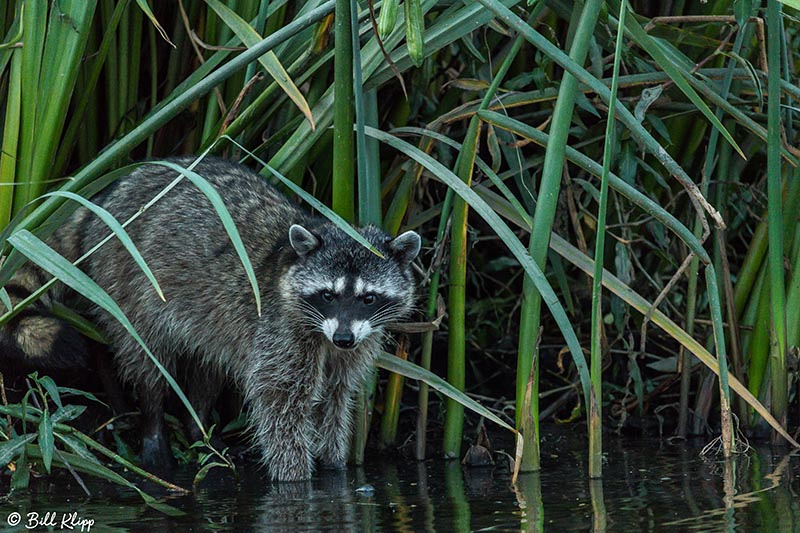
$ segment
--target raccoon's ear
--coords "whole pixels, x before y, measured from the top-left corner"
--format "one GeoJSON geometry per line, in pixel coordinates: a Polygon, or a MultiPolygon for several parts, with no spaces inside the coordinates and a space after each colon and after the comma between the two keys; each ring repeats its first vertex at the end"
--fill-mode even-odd
{"type": "Polygon", "coordinates": [[[302,258],[315,249],[320,245],[319,239],[308,230],[302,226],[294,223],[289,230],[289,238],[290,244],[297,254],[302,258]]]}
{"type": "Polygon", "coordinates": [[[402,264],[410,264],[417,256],[421,247],[421,238],[415,231],[408,231],[389,241],[389,248],[396,259],[402,264]]]}

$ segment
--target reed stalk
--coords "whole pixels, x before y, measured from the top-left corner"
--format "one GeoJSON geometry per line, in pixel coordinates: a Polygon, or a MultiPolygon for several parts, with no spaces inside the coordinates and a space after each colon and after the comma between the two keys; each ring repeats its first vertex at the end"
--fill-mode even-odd
{"type": "MultiPolygon", "coordinates": [[[[771,324],[770,329],[770,369],[772,413],[781,424],[785,426],[788,401],[787,393],[788,381],[786,363],[786,310],[784,268],[784,243],[782,201],[781,119],[780,114],[781,49],[784,38],[781,20],[781,4],[776,0],[767,0],[767,23],[768,93],[767,184],[768,198],[769,282],[771,324]]],[[[772,442],[777,443],[783,441],[774,433],[772,442]]]]}
{"type": "MultiPolygon", "coordinates": [[[[685,350],[681,348],[681,386],[679,411],[678,436],[687,437],[689,387],[692,364],[691,356],[685,350]]],[[[700,260],[695,256],[692,260],[689,267],[689,281],[687,289],[687,304],[686,329],[690,334],[694,334],[697,299],[697,292],[700,260]]],[[[702,195],[708,198],[709,192],[709,181],[717,163],[717,145],[720,133],[718,129],[713,129],[709,135],[703,171],[703,179],[700,186],[702,195]]],[[[727,98],[732,83],[736,60],[731,57],[720,90],[722,97],[727,98]]],[[[733,54],[739,54],[743,45],[746,33],[744,28],[740,27],[733,46],[733,54]]],[[[695,221],[694,230],[695,237],[702,238],[703,230],[702,221],[697,217],[695,221]]],[[[715,111],[715,115],[718,119],[722,119],[723,111],[719,106],[715,111]]],[[[720,268],[719,262],[715,262],[716,268],[720,268]]],[[[731,334],[736,335],[736,331],[731,334]]]]}
{"type": "MultiPolygon", "coordinates": [[[[468,208],[464,200],[456,199],[454,203],[451,247],[451,251],[449,309],[451,335],[448,346],[448,381],[463,390],[464,384],[465,344],[463,331],[453,336],[454,318],[456,325],[464,323],[464,314],[466,267],[466,229],[468,208]]],[[[480,123],[474,115],[468,126],[465,141],[456,164],[458,175],[469,185],[478,146],[480,123]]],[[[463,424],[460,419],[463,415],[463,407],[448,401],[445,423],[445,439],[444,448],[446,457],[455,457],[459,453],[463,424]]],[[[525,41],[522,37],[517,37],[500,66],[480,104],[479,111],[487,109],[507,73],[525,41]]],[[[542,3],[531,12],[529,22],[535,19],[544,7],[542,3]]],[[[429,296],[429,316],[435,308],[433,287],[429,296]]],[[[425,454],[418,449],[418,457],[425,454]]],[[[435,275],[438,285],[438,269],[435,275]]]]}
{"type": "Polygon", "coordinates": [[[354,115],[353,56],[353,43],[350,0],[336,0],[335,6],[334,37],[335,47],[334,70],[334,93],[335,97],[333,115],[334,123],[333,146],[332,206],[335,211],[348,221],[355,222],[355,145],[353,133],[354,115]]]}
{"type": "MultiPolygon", "coordinates": [[[[356,123],[357,172],[358,198],[358,223],[363,226],[370,224],[379,225],[381,220],[381,208],[380,185],[381,179],[379,153],[377,143],[374,139],[367,139],[364,130],[366,125],[378,127],[377,104],[377,91],[365,92],[363,86],[362,51],[359,36],[358,26],[357,3],[353,0],[350,4],[351,37],[353,58],[353,85],[356,123]]],[[[356,419],[353,443],[354,449],[352,455],[356,464],[363,464],[364,455],[370,423],[372,408],[377,381],[377,373],[373,371],[356,399],[356,419]]]]}
{"type": "MultiPolygon", "coordinates": [[[[457,197],[453,203],[451,232],[448,302],[449,325],[447,378],[448,382],[462,392],[465,388],[466,309],[467,225],[468,204],[462,199],[457,197]]],[[[446,411],[443,442],[444,457],[448,459],[455,459],[460,456],[464,411],[463,405],[449,398],[446,404],[446,411]]],[[[468,187],[471,182],[479,139],[481,122],[476,114],[470,121],[462,150],[456,163],[456,174],[468,187]]]]}
{"type": "MultiPolygon", "coordinates": [[[[547,256],[548,244],[556,209],[565,157],[565,152],[577,90],[577,80],[572,74],[565,72],[561,82],[550,128],[550,141],[548,142],[533,222],[533,226],[529,246],[529,252],[540,268],[544,268],[547,256]]],[[[540,322],[541,296],[535,289],[530,279],[526,277],[523,287],[516,383],[516,404],[522,406],[533,360],[536,337],[540,322]]],[[[579,19],[570,50],[569,61],[582,65],[586,57],[602,2],[595,0],[588,0],[584,6],[579,19]]],[[[522,471],[528,471],[540,469],[539,461],[538,438],[530,440],[523,456],[522,471]]],[[[536,434],[538,435],[538,410],[539,376],[534,374],[532,385],[531,406],[536,434]]],[[[521,409],[517,409],[516,422],[520,428],[523,414],[521,409]]]]}
{"type": "Polygon", "coordinates": [[[603,364],[602,341],[603,329],[602,318],[602,278],[605,250],[606,223],[610,166],[615,153],[615,126],[614,113],[617,97],[620,61],[622,52],[624,23],[627,10],[627,0],[622,0],[620,4],[619,19],[614,57],[610,101],[603,154],[603,168],[601,176],[601,186],[597,220],[597,230],[594,259],[594,274],[592,280],[591,341],[591,370],[592,392],[589,408],[589,477],[594,478],[602,478],[602,368],[603,364]]]}

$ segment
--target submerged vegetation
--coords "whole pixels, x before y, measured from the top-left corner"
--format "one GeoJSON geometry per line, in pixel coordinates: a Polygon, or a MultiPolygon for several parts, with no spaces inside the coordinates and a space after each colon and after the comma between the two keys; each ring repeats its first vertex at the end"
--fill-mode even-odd
{"type": "MultiPolygon", "coordinates": [[[[359,401],[352,457],[359,464],[371,439],[380,450],[401,446],[413,434],[417,459],[435,454],[459,459],[478,419],[463,407],[519,432],[517,468],[539,470],[539,422],[586,423],[589,476],[602,477],[602,430],[657,432],[664,435],[720,437],[725,457],[743,450],[741,438],[771,437],[775,443],[798,446],[800,313],[800,135],[794,122],[800,99],[800,6],[795,2],[706,2],[446,0],[177,1],[18,0],[0,5],[0,122],[3,126],[0,159],[0,286],[5,286],[25,259],[32,260],[124,322],[128,320],[100,288],[42,242],[79,204],[131,169],[131,162],[174,155],[214,153],[245,162],[339,224],[379,224],[392,234],[414,228],[424,236],[418,323],[400,325],[395,355],[386,354],[359,401]]],[[[94,455],[132,469],[125,440],[113,432],[115,452],[70,425],[84,409],[66,404],[60,375],[9,378],[11,369],[0,366],[4,378],[0,454],[13,468],[12,488],[26,487],[31,464],[62,467],[129,484],[94,455]]],[[[52,309],[99,342],[103,335],[73,310],[52,309]]],[[[200,453],[201,477],[213,466],[232,466],[224,452],[200,453]]],[[[13,306],[5,288],[0,326],[20,314],[29,301],[13,306]]],[[[110,221],[109,235],[125,236],[122,221],[110,221]]],[[[205,191],[202,176],[176,168],[205,191]]],[[[193,412],[174,380],[176,396],[193,412]]]]}

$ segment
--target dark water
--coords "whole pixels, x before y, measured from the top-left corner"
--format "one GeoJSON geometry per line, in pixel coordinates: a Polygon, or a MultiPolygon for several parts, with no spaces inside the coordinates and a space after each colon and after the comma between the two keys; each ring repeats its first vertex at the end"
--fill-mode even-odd
{"type": "MultiPolygon", "coordinates": [[[[582,439],[559,437],[543,443],[543,470],[540,475],[525,474],[512,486],[510,474],[500,467],[464,469],[457,463],[439,461],[374,463],[342,473],[327,473],[308,483],[272,485],[264,480],[256,467],[240,467],[240,480],[226,476],[209,480],[192,496],[166,497],[162,500],[186,514],[172,518],[144,504],[134,491],[87,479],[93,497],[86,499],[68,476],[34,481],[29,493],[15,495],[0,505],[0,531],[23,531],[28,513],[55,513],[56,523],[50,530],[59,531],[64,513],[75,513],[81,518],[95,521],[90,531],[108,532],[117,531],[430,531],[449,532],[472,531],[603,531],[616,532],[663,531],[800,532],[800,456],[766,448],[754,449],[727,465],[723,461],[700,457],[700,446],[684,443],[672,445],[662,441],[609,441],[606,446],[607,462],[603,481],[588,481],[582,439]],[[12,529],[7,523],[13,512],[19,513],[23,523],[12,529]],[[374,493],[360,493],[356,489],[370,483],[374,493]]],[[[191,486],[191,471],[178,481],[184,486],[191,486]]],[[[49,528],[40,525],[32,531],[45,531],[49,528]]]]}

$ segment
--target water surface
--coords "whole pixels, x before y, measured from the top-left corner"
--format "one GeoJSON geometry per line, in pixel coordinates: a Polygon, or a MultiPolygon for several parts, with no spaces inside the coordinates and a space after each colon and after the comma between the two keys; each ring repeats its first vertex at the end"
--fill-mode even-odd
{"type": "MultiPolygon", "coordinates": [[[[68,475],[32,481],[32,488],[24,494],[15,494],[0,505],[0,531],[23,531],[28,513],[53,513],[60,521],[68,512],[94,522],[91,530],[100,532],[151,531],[456,531],[607,531],[612,532],[660,531],[800,532],[800,457],[779,449],[757,448],[727,464],[717,459],[701,457],[701,443],[673,443],[657,440],[611,440],[606,444],[604,480],[588,481],[583,439],[552,437],[543,443],[543,471],[539,474],[525,474],[514,485],[505,466],[464,469],[459,463],[434,460],[423,462],[377,459],[360,468],[340,473],[325,472],[309,483],[269,484],[255,465],[241,465],[238,481],[226,474],[208,480],[191,496],[167,496],[163,501],[182,511],[184,516],[170,517],[144,504],[136,492],[87,479],[93,497],[87,499],[68,475]],[[22,523],[10,528],[7,523],[12,513],[18,513],[22,523]]],[[[178,483],[190,488],[193,471],[180,473],[178,483]]],[[[49,528],[40,525],[32,531],[45,531],[49,528]]],[[[60,531],[58,523],[51,530],[60,531]]]]}

